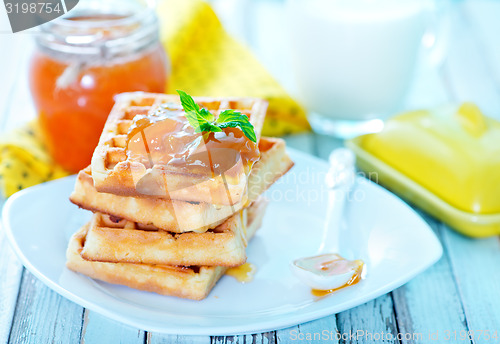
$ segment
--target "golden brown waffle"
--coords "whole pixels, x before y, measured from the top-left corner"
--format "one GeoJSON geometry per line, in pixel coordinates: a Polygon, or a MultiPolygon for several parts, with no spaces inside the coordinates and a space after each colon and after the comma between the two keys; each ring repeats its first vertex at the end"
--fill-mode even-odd
{"type": "MultiPolygon", "coordinates": [[[[143,223],[172,232],[179,233],[190,231],[203,232],[220,224],[231,215],[244,207],[245,203],[240,202],[232,206],[218,206],[207,203],[200,203],[144,197],[135,197],[121,196],[108,193],[100,193],[94,188],[89,168],[79,173],[74,190],[70,197],[72,202],[85,209],[108,214],[134,222],[143,223]]],[[[248,201],[252,202],[280,177],[286,173],[294,164],[286,154],[285,143],[282,139],[262,137],[259,143],[259,148],[261,152],[261,158],[254,166],[249,177],[248,190],[248,201]]]]}
{"type": "MultiPolygon", "coordinates": [[[[180,266],[158,265],[126,263],[113,263],[89,261],[82,258],[81,253],[85,245],[89,224],[87,224],[71,237],[67,251],[67,267],[72,270],[83,274],[109,283],[125,285],[136,289],[154,292],[165,295],[169,295],[196,300],[204,299],[209,293],[215,284],[228,268],[219,266],[192,266],[188,267],[180,266]]],[[[253,212],[249,212],[247,219],[247,241],[251,238],[261,225],[264,212],[262,208],[256,208],[253,212]]]]}
{"type": "Polygon", "coordinates": [[[259,200],[230,217],[220,225],[204,233],[195,233],[191,232],[179,234],[172,233],[136,223],[99,213],[95,213],[90,223],[81,256],[87,260],[106,262],[120,262],[188,266],[197,265],[234,267],[246,262],[246,241],[245,236],[247,211],[251,214],[255,213],[255,209],[262,209],[264,200],[259,200]]]}
{"type": "MultiPolygon", "coordinates": [[[[185,201],[200,202],[222,205],[233,205],[244,200],[246,183],[245,165],[238,164],[221,174],[207,178],[206,174],[182,173],[172,167],[158,163],[147,166],[143,162],[149,158],[146,156],[132,157],[127,154],[127,135],[136,115],[145,115],[149,117],[163,104],[171,103],[180,104],[179,96],[136,92],[119,94],[116,98],[116,102],[110,114],[106,123],[98,145],[94,152],[91,163],[94,185],[99,192],[106,192],[119,195],[166,198],[185,201]]],[[[202,107],[206,108],[216,115],[225,109],[235,109],[247,115],[255,130],[257,139],[261,138],[260,133],[268,103],[262,99],[248,98],[209,98],[195,97],[194,100],[202,107]]]]}

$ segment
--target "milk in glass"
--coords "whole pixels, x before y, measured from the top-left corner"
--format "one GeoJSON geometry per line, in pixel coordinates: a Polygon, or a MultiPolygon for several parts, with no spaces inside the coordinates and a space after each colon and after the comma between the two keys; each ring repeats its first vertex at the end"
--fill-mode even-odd
{"type": "Polygon", "coordinates": [[[425,26],[426,2],[418,0],[288,0],[289,31],[291,36],[293,71],[296,78],[299,95],[307,108],[315,117],[320,116],[324,119],[358,122],[377,118],[384,119],[399,109],[411,84],[425,26]]]}

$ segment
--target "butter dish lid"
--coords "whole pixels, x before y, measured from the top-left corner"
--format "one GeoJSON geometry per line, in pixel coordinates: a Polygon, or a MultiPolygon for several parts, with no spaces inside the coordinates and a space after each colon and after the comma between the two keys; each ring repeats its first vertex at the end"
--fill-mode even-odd
{"type": "Polygon", "coordinates": [[[346,143],[357,154],[359,167],[364,170],[378,172],[381,183],[438,217],[456,227],[467,227],[465,234],[476,236],[492,235],[500,232],[500,122],[483,115],[477,106],[471,103],[465,103],[459,106],[446,106],[431,110],[412,111],[394,117],[387,122],[382,132],[357,137],[346,143]],[[488,230],[477,232],[478,227],[488,226],[488,230]],[[465,226],[468,221],[470,226],[465,226]]]}

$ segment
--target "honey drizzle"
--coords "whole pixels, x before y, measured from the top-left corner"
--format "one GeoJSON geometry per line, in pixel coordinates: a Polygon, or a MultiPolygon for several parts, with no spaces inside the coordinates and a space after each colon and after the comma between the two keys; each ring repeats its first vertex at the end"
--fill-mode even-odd
{"type": "Polygon", "coordinates": [[[243,236],[243,240],[245,247],[248,245],[247,232],[248,213],[244,213],[247,212],[246,207],[248,206],[246,206],[241,210],[239,211],[239,215],[240,225],[242,228],[243,236]]]}
{"type": "Polygon", "coordinates": [[[238,282],[243,283],[247,283],[252,281],[257,269],[255,265],[251,263],[245,263],[245,264],[235,267],[230,268],[226,271],[226,275],[228,275],[234,277],[238,282]]]}
{"type": "Polygon", "coordinates": [[[343,285],[337,288],[325,290],[311,289],[311,291],[312,295],[321,298],[331,294],[337,291],[359,283],[362,279],[361,275],[363,270],[364,264],[364,263],[359,264],[359,265],[351,279],[343,285]]]}
{"type": "Polygon", "coordinates": [[[150,165],[152,165],[154,164],[152,159],[150,150],[148,145],[147,142],[143,128],[141,131],[140,129],[140,133],[142,137],[145,147],[148,157],[148,158],[150,165]]]}
{"type": "Polygon", "coordinates": [[[190,173],[195,173],[201,169],[210,179],[220,174],[224,177],[224,172],[232,168],[241,160],[247,176],[251,168],[260,156],[257,144],[251,141],[238,128],[224,128],[222,132],[216,133],[196,133],[189,124],[181,109],[172,107],[176,104],[163,104],[154,113],[147,115],[136,115],[127,134],[127,157],[132,158],[140,158],[147,155],[150,169],[156,163],[175,166],[183,169],[190,173]],[[213,156],[213,149],[217,150],[224,149],[222,158],[219,151],[218,156],[213,156]],[[206,150],[199,144],[203,141],[206,150]],[[208,161],[203,161],[206,154],[208,161]]]}

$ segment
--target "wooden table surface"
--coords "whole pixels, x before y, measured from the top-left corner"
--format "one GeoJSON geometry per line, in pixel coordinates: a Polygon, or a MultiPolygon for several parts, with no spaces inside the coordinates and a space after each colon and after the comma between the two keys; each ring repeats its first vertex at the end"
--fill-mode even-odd
{"type": "MultiPolygon", "coordinates": [[[[77,343],[220,343],[224,342],[251,343],[298,343],[302,337],[326,330],[346,334],[360,330],[373,334],[392,333],[391,340],[340,339],[328,342],[453,343],[489,343],[500,342],[500,333],[493,339],[495,331],[500,332],[500,237],[474,240],[461,236],[441,222],[416,209],[432,228],[444,246],[444,255],[440,261],[405,285],[368,303],[341,313],[289,328],[263,333],[230,337],[188,336],[167,335],[144,331],[118,323],[90,310],[85,309],[53,292],[24,268],[12,252],[0,230],[0,343],[77,343]],[[475,336],[472,340],[466,336],[468,332],[475,336]]],[[[450,11],[451,33],[445,61],[437,67],[421,61],[415,82],[406,105],[407,109],[429,107],[441,104],[468,100],[476,102],[487,115],[500,119],[500,2],[461,1],[453,3],[450,11]]],[[[27,90],[26,65],[31,48],[31,34],[8,35],[0,33],[0,131],[7,131],[36,116],[27,90]]],[[[253,19],[260,22],[247,40],[264,64],[286,85],[289,80],[285,53],[277,42],[284,29],[279,24],[282,3],[257,1],[254,10],[261,14],[253,19]],[[261,29],[272,26],[273,30],[261,29]]],[[[290,146],[323,158],[327,157],[332,148],[342,145],[338,140],[313,134],[306,134],[286,138],[290,146]]]]}

